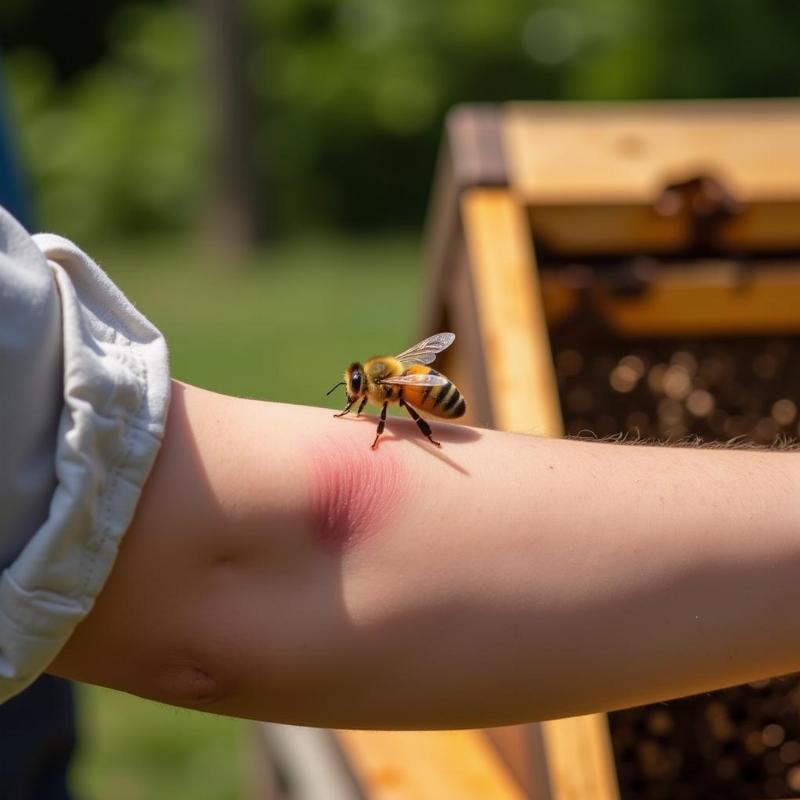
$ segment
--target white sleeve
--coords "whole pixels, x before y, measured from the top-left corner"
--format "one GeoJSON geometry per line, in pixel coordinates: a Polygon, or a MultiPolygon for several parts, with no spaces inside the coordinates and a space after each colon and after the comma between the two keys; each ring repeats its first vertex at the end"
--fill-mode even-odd
{"type": "Polygon", "coordinates": [[[162,439],[169,401],[169,370],[166,344],[160,332],[135,309],[97,264],[71,242],[49,233],[30,237],[12,217],[0,208],[0,570],[0,634],[0,702],[22,690],[47,668],[83,617],[89,612],[113,565],[121,537],[127,529],[162,439]]]}

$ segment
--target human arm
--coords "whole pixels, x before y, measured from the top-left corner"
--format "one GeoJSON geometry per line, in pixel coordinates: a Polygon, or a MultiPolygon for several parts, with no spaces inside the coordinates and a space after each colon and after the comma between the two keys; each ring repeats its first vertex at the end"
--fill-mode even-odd
{"type": "Polygon", "coordinates": [[[375,420],[333,419],[329,411],[231,398],[175,383],[165,439],[112,572],[95,606],[51,666],[53,672],[172,703],[238,716],[332,727],[471,727],[556,717],[674,697],[795,670],[800,667],[799,581],[800,462],[794,453],[636,447],[544,439],[435,424],[442,451],[423,441],[412,422],[391,419],[378,451],[370,450],[375,420]]]}

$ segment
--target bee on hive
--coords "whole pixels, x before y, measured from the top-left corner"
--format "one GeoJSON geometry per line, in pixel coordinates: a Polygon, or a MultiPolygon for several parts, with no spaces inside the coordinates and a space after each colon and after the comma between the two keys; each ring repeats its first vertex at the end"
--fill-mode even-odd
{"type": "Polygon", "coordinates": [[[375,449],[384,430],[388,405],[395,402],[406,409],[424,435],[436,446],[442,445],[433,439],[430,425],[416,412],[415,408],[442,418],[459,418],[465,413],[466,403],[458,388],[446,376],[427,366],[435,360],[436,354],[450,346],[455,338],[455,334],[446,332],[429,337],[396,356],[374,356],[362,364],[354,361],[345,371],[344,378],[327,392],[329,396],[340,384],[346,387],[347,405],[337,417],[346,415],[358,400],[357,417],[361,413],[367,401],[382,408],[375,439],[371,447],[375,449]]]}

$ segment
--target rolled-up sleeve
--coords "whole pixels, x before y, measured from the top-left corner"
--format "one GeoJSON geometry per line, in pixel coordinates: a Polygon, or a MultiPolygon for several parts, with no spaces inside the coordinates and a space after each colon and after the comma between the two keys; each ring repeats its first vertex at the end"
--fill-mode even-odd
{"type": "Polygon", "coordinates": [[[135,309],[97,264],[70,241],[48,234],[31,237],[0,208],[0,567],[6,566],[0,574],[0,702],[23,689],[48,667],[76,626],[90,610],[113,565],[121,537],[129,525],[163,436],[169,401],[169,370],[166,344],[160,332],[135,309]]]}

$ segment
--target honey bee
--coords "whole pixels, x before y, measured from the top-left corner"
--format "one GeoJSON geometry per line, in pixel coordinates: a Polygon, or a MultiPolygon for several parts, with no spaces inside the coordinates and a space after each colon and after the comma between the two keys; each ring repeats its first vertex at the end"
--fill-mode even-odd
{"type": "Polygon", "coordinates": [[[465,413],[466,403],[459,390],[446,376],[427,366],[435,360],[436,354],[450,346],[456,337],[453,333],[445,332],[429,337],[396,356],[376,356],[369,359],[363,364],[354,361],[345,371],[344,378],[327,392],[327,396],[342,384],[346,387],[347,404],[343,411],[335,416],[340,417],[348,413],[356,402],[360,401],[356,412],[359,416],[367,402],[382,408],[376,436],[371,449],[375,449],[384,430],[388,405],[395,402],[406,409],[421,431],[434,445],[441,447],[440,443],[432,438],[432,432],[428,422],[417,413],[415,408],[425,411],[442,418],[459,418],[465,413]]]}

